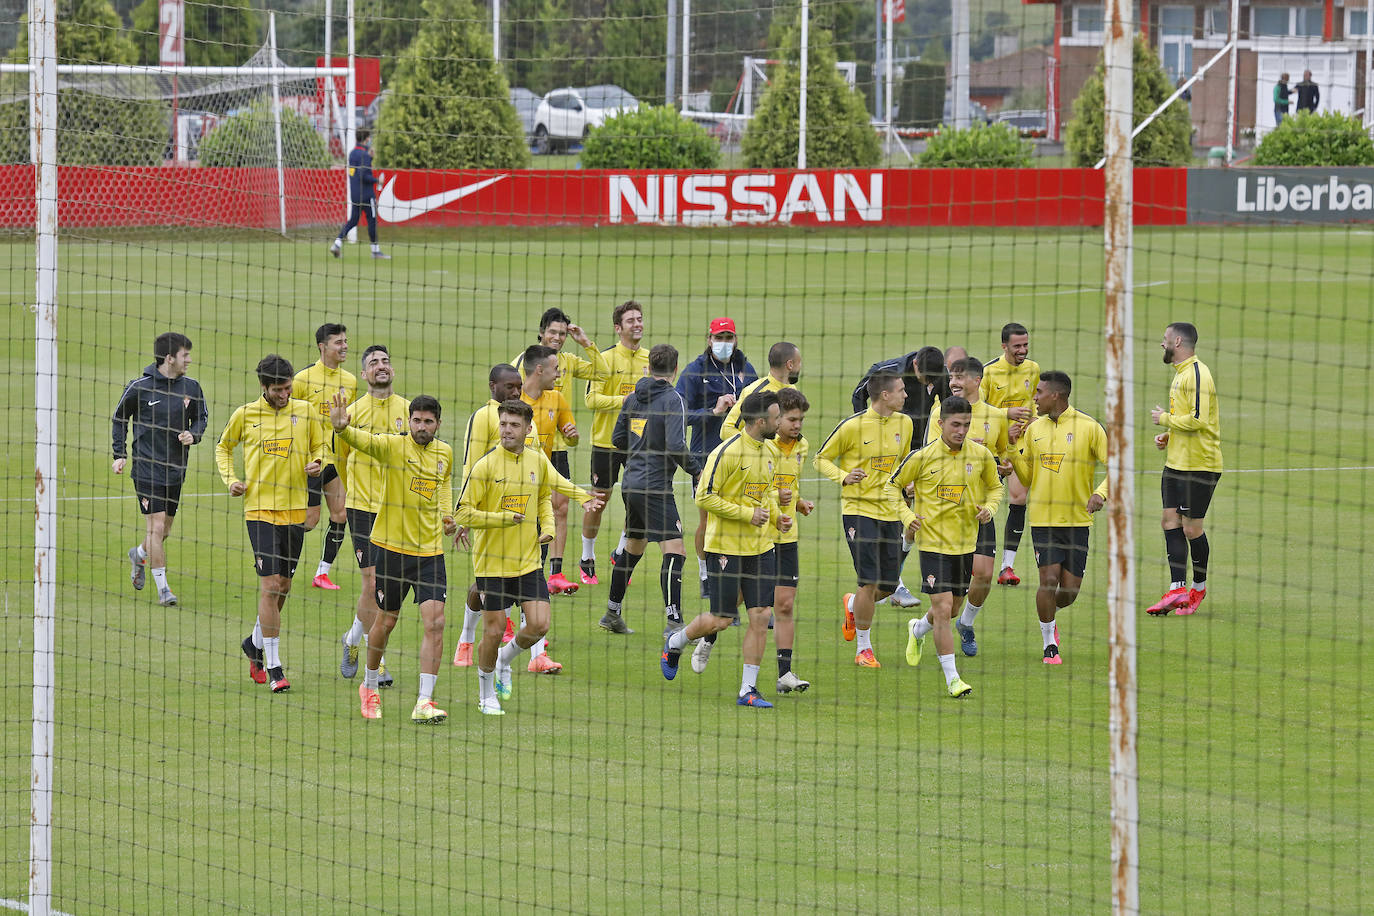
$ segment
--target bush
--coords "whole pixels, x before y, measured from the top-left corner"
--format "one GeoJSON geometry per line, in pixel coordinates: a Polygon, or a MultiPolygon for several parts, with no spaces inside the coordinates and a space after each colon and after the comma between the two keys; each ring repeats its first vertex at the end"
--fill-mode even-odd
{"type": "Polygon", "coordinates": [[[1280,125],[1266,135],[1257,148],[1253,160],[1255,164],[1265,166],[1374,166],[1374,145],[1360,119],[1337,112],[1313,113],[1305,111],[1284,119],[1280,125]]]}
{"type": "MultiPolygon", "coordinates": [[[[1162,113],[1135,138],[1132,146],[1135,166],[1166,166],[1187,164],[1192,158],[1191,136],[1192,127],[1188,104],[1179,99],[1162,113]]],[[[1067,125],[1066,148],[1074,165],[1092,167],[1104,156],[1104,64],[1100,55],[1094,70],[1073,105],[1074,116],[1067,125]]],[[[1164,72],[1159,58],[1138,35],[1134,43],[1133,57],[1134,67],[1133,124],[1139,124],[1173,93],[1175,88],[1164,72]]]]}
{"type": "Polygon", "coordinates": [[[944,129],[930,137],[927,147],[917,158],[917,165],[922,168],[943,167],[968,167],[987,168],[1026,167],[1030,165],[1034,147],[1007,123],[976,124],[966,130],[944,129]]]}
{"type": "Polygon", "coordinates": [[[581,163],[585,168],[602,169],[701,169],[718,167],[720,159],[720,146],[699,123],[680,117],[673,108],[666,106],[642,106],[636,111],[626,111],[608,119],[603,126],[592,129],[583,145],[581,163]]]}
{"type": "Polygon", "coordinates": [[[376,160],[390,168],[458,169],[526,167],[530,159],[522,125],[509,98],[509,83],[493,59],[491,34],[471,0],[424,0],[426,16],[397,65],[390,94],[379,112],[375,141],[376,160]]]}
{"type": "MultiPolygon", "coordinates": [[[[58,96],[58,163],[64,165],[96,165],[151,166],[161,164],[170,146],[170,107],[161,101],[131,101],[72,90],[60,90],[58,96]]],[[[29,120],[28,101],[24,100],[0,105],[0,164],[28,163],[30,159],[29,120]]]]}
{"type": "MultiPolygon", "coordinates": [[[[204,167],[276,167],[275,130],[270,101],[257,101],[247,109],[229,117],[212,130],[200,143],[199,162],[204,167]]],[[[284,108],[281,112],[281,124],[283,165],[288,168],[324,168],[332,164],[325,142],[308,119],[294,111],[284,108]]]]}
{"type": "MultiPolygon", "coordinates": [[[[807,166],[811,168],[846,168],[875,166],[882,155],[879,140],[870,123],[862,96],[850,89],[836,69],[836,58],[829,31],[817,27],[809,29],[807,166]]],[[[799,142],[800,65],[800,20],[786,33],[781,65],[746,130],[740,145],[748,168],[788,168],[796,165],[799,142]]]]}

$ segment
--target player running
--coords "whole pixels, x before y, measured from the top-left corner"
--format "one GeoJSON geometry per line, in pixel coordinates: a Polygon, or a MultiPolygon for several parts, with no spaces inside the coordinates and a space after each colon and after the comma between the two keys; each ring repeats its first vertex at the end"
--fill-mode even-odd
{"type": "Polygon", "coordinates": [[[330,247],[330,253],[336,258],[340,257],[343,242],[348,233],[355,229],[361,218],[365,215],[371,247],[371,258],[388,261],[391,257],[383,253],[378,244],[375,194],[377,181],[372,169],[373,159],[369,143],[370,131],[360,129],[356,134],[356,146],[348,155],[349,196],[352,205],[349,218],[330,247]]]}
{"type": "MultiPolygon", "coordinates": [[[[383,501],[384,467],[378,459],[363,451],[353,452],[345,440],[335,437],[339,460],[348,468],[346,512],[355,558],[361,572],[361,587],[353,622],[341,639],[343,650],[340,666],[340,676],[350,679],[356,676],[361,643],[372,628],[378,609],[375,597],[378,591],[371,533],[383,501]]],[[[387,347],[373,344],[365,350],[362,359],[362,376],[368,387],[368,392],[349,405],[347,411],[351,425],[367,434],[407,436],[411,413],[410,402],[393,391],[394,371],[387,347]]],[[[380,663],[379,687],[386,688],[394,684],[383,659],[380,663]]]]}
{"type": "Polygon", "coordinates": [[[1175,322],[1166,328],[1162,344],[1164,362],[1175,367],[1175,376],[1170,387],[1169,408],[1153,407],[1152,419],[1165,430],[1154,438],[1157,449],[1167,450],[1161,485],[1163,508],[1162,524],[1171,581],[1169,590],[1146,612],[1155,616],[1167,615],[1172,608],[1177,616],[1194,614],[1205,597],[1210,546],[1204,529],[1204,519],[1223,469],[1220,441],[1220,419],[1215,385],[1210,369],[1196,358],[1197,328],[1189,322],[1175,322]],[[1187,589],[1186,574],[1191,551],[1193,588],[1187,589]]]}
{"type": "Polygon", "coordinates": [[[857,591],[845,594],[842,601],[844,639],[857,642],[855,664],[868,668],[881,668],[872,648],[870,633],[876,601],[891,595],[898,584],[902,559],[902,528],[899,515],[884,495],[884,488],[898,462],[913,450],[914,428],[910,417],[899,411],[907,395],[900,374],[881,370],[870,375],[866,384],[870,407],[841,422],[818,450],[813,463],[822,474],[841,486],[842,524],[857,578],[857,591]]]}
{"type": "MultiPolygon", "coordinates": [[[[1002,327],[1001,334],[1002,355],[986,365],[980,391],[981,397],[991,407],[1003,409],[1010,425],[1019,435],[1035,417],[1034,400],[1041,374],[1040,366],[1028,357],[1030,337],[1025,326],[1011,321],[1002,327]]],[[[1016,556],[1026,523],[1027,489],[1014,477],[1009,483],[1009,507],[1004,529],[1002,569],[997,584],[1014,587],[1021,583],[1014,570],[1016,556]]]]}
{"type": "Polygon", "coordinates": [[[356,377],[342,367],[347,359],[348,343],[345,325],[328,322],[317,329],[315,337],[320,357],[315,364],[296,374],[291,397],[309,402],[315,410],[319,423],[327,435],[328,448],[322,473],[309,481],[309,498],[305,526],[306,533],[313,530],[319,521],[322,496],[328,507],[329,519],[322,559],[318,565],[312,583],[313,587],[329,590],[340,589],[329,579],[329,573],[345,538],[346,514],[346,497],[342,466],[337,460],[334,450],[334,438],[329,428],[329,411],[334,394],[341,391],[348,402],[355,399],[357,387],[356,377]]]}
{"type": "Polygon", "coordinates": [[[942,401],[939,419],[931,418],[939,434],[905,459],[893,475],[888,490],[889,499],[918,548],[924,594],[929,596],[930,609],[924,617],[908,620],[907,664],[919,666],[926,636],[933,631],[936,650],[951,698],[967,696],[973,689],[959,676],[955,662],[953,633],[950,626],[969,587],[980,525],[990,524],[1000,504],[1004,491],[995,456],[984,446],[967,438],[973,419],[972,406],[962,397],[952,396],[942,401]],[[913,488],[913,506],[908,508],[900,496],[903,488],[913,488]]]}
{"type": "Polygon", "coordinates": [[[260,684],[269,682],[274,694],[290,689],[280,657],[281,611],[288,596],[304,540],[308,479],[319,475],[330,448],[315,406],[291,396],[294,369],[285,358],[271,353],[259,362],[256,370],[263,394],[259,399],[234,411],[216,446],[217,468],[231,496],[244,498],[245,519],[260,584],[256,622],[251,635],[243,640],[242,649],[249,660],[250,678],[260,684]],[[233,451],[242,442],[244,449],[244,479],[235,473],[233,451]]]}
{"type": "Polygon", "coordinates": [[[1044,664],[1062,665],[1056,619],[1057,611],[1073,604],[1080,591],[1088,557],[1092,515],[1102,508],[1109,492],[1106,478],[1094,491],[1092,483],[1097,463],[1107,463],[1106,433],[1096,420],[1068,405],[1072,386],[1068,374],[1051,370],[1041,374],[1033,399],[1039,416],[1019,435],[1013,426],[1013,445],[1019,437],[1019,448],[1012,451],[1011,458],[1016,474],[1029,490],[1029,523],[1039,570],[1036,604],[1042,636],[1044,664]]]}
{"type": "Polygon", "coordinates": [[[167,580],[165,543],[176,517],[189,458],[189,447],[201,441],[209,420],[204,394],[198,382],[186,376],[191,364],[191,340],[181,333],[167,332],[156,337],[153,348],[154,362],[145,368],[142,375],[127,385],[115,409],[112,424],[112,472],[121,475],[130,459],[126,443],[129,421],[133,422],[133,463],[130,472],[139,508],[145,520],[143,541],[128,551],[133,589],[140,590],[145,586],[145,571],[150,562],[160,606],[176,606],[178,601],[167,580]]]}
{"type": "Polygon", "coordinates": [[[453,467],[452,447],[436,438],[441,423],[441,406],[435,398],[422,394],[409,403],[408,435],[398,436],[389,431],[377,435],[351,425],[347,402],[341,392],[334,395],[330,418],[335,434],[351,448],[378,461],[381,485],[380,505],[371,534],[378,610],[368,635],[368,658],[359,692],[362,717],[378,720],[382,715],[379,687],[381,659],[407,594],[413,590],[415,602],[420,608],[424,629],[419,658],[419,691],[411,719],[420,725],[444,722],[448,714],[432,702],[443,652],[444,610],[447,592],[444,537],[455,535],[457,527],[447,508],[452,504],[451,478],[453,467]]]}
{"type": "MultiPolygon", "coordinates": [[[[794,609],[800,573],[799,544],[799,525],[795,515],[809,516],[814,509],[814,503],[800,497],[802,471],[809,453],[809,443],[802,434],[804,417],[810,406],[805,396],[794,387],[777,392],[780,416],[775,443],[780,453],[774,475],[774,484],[781,513],[792,517],[792,524],[786,532],[773,527],[775,544],[777,577],[773,595],[774,637],[777,653],[778,677],[775,690],[781,694],[806,691],[811,683],[798,677],[792,670],[795,629],[794,609]]],[[[697,653],[705,643],[694,650],[693,663],[695,669],[697,653]]]]}
{"type": "Polygon", "coordinates": [[[675,679],[682,651],[689,641],[722,631],[738,618],[741,596],[749,618],[743,641],[743,672],[736,705],[758,708],[773,708],[757,690],[757,679],[767,635],[768,606],[772,601],[776,578],[775,555],[770,527],[786,532],[793,521],[779,509],[774,479],[780,453],[773,441],[779,420],[778,394],[762,391],[747,396],[742,403],[743,431],[731,437],[708,456],[696,494],[696,502],[708,511],[707,549],[711,591],[711,608],[668,636],[660,656],[660,669],[667,681],[675,679]]]}

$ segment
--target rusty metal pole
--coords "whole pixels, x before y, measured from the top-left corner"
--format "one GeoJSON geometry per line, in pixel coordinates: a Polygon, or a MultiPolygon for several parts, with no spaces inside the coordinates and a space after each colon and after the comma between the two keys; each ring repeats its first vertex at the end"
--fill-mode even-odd
{"type": "Polygon", "coordinates": [[[1106,429],[1108,438],[1109,528],[1109,639],[1111,848],[1113,913],[1139,913],[1139,885],[1136,632],[1135,627],[1136,587],[1134,553],[1133,288],[1133,167],[1132,142],[1134,25],[1131,0],[1108,0],[1106,9],[1105,74],[1105,287],[1106,429]]]}

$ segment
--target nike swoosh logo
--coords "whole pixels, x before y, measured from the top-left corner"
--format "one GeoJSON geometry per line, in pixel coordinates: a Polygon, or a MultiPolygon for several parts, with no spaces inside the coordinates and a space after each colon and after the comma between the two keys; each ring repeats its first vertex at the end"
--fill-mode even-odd
{"type": "Polygon", "coordinates": [[[388,181],[377,199],[377,213],[382,220],[393,223],[397,223],[415,219],[429,212],[443,207],[494,184],[510,176],[500,175],[434,194],[409,200],[404,200],[397,197],[394,190],[395,177],[388,181]]]}
{"type": "Polygon", "coordinates": [[[493,481],[495,483],[501,483],[505,482],[506,478],[500,478],[493,481]]]}
{"type": "Polygon", "coordinates": [[[160,403],[160,400],[147,401],[147,406],[154,406],[160,403]]]}
{"type": "Polygon", "coordinates": [[[865,440],[864,439],[863,444],[867,445],[872,443],[875,440],[865,440]]]}

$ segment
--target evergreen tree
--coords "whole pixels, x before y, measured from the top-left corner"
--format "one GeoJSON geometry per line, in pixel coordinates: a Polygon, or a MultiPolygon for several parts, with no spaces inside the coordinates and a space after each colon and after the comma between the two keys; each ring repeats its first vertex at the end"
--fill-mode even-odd
{"type": "MultiPolygon", "coordinates": [[[[195,66],[235,66],[243,63],[261,47],[266,37],[266,22],[251,6],[249,0],[216,0],[210,3],[187,0],[184,7],[185,13],[184,32],[185,64],[195,66]]],[[[158,0],[142,0],[131,12],[133,40],[138,52],[138,63],[155,66],[159,61],[159,39],[158,0]]]]}
{"type": "MultiPolygon", "coordinates": [[[[1091,167],[1103,157],[1105,122],[1104,64],[1101,56],[1073,106],[1074,115],[1067,125],[1066,148],[1076,166],[1091,167]]],[[[1187,164],[1192,158],[1191,136],[1192,126],[1187,104],[1179,99],[1145,128],[1133,141],[1134,165],[1139,166],[1166,166],[1187,164]]],[[[1139,124],[1173,93],[1174,87],[1164,72],[1160,59],[1138,35],[1133,50],[1134,82],[1132,124],[1139,124]]]]}

